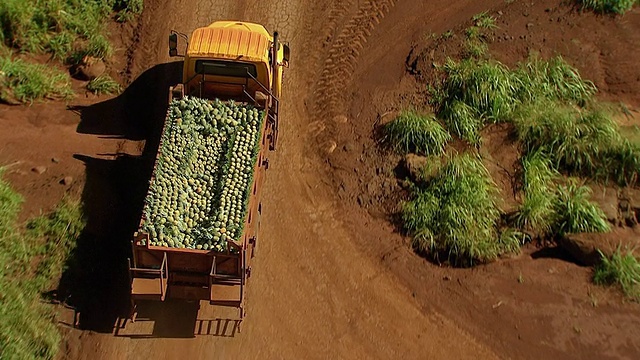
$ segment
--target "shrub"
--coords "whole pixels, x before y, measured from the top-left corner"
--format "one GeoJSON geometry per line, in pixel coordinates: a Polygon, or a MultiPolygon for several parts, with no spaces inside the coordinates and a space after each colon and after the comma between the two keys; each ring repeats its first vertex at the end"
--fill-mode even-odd
{"type": "Polygon", "coordinates": [[[88,90],[96,94],[113,94],[120,93],[121,89],[120,85],[109,76],[107,75],[102,75],[90,81],[87,85],[87,90],[88,90]]]}
{"type": "Polygon", "coordinates": [[[452,157],[440,169],[437,174],[425,184],[415,188],[412,200],[404,204],[402,214],[405,229],[412,234],[414,247],[418,250],[427,252],[437,260],[442,253],[446,255],[447,259],[459,265],[469,265],[475,262],[484,262],[496,259],[501,254],[518,249],[517,236],[501,236],[499,229],[500,214],[495,202],[497,190],[487,170],[480,159],[468,154],[452,157]]]}
{"type": "Polygon", "coordinates": [[[126,21],[141,13],[143,6],[143,0],[2,0],[0,4],[0,41],[6,45],[22,52],[40,53],[44,52],[51,53],[54,58],[63,59],[76,59],[73,53],[82,53],[102,58],[109,55],[112,51],[111,46],[106,39],[105,21],[117,10],[116,18],[120,21],[126,21]],[[74,49],[74,44],[82,44],[80,49],[74,49]]]}
{"type": "Polygon", "coordinates": [[[585,186],[578,186],[574,180],[565,186],[562,185],[558,187],[557,196],[554,200],[553,205],[557,218],[555,222],[553,232],[560,236],[569,233],[600,232],[606,232],[611,229],[602,210],[595,204],[589,201],[591,190],[585,186]]]}
{"type": "Polygon", "coordinates": [[[76,239],[84,225],[80,203],[72,201],[64,201],[50,215],[44,216],[33,221],[32,229],[22,233],[17,222],[17,215],[20,210],[21,197],[11,189],[7,182],[0,178],[0,264],[0,323],[0,357],[10,359],[50,359],[55,358],[60,340],[60,336],[55,319],[54,309],[42,301],[41,294],[49,289],[52,280],[58,278],[66,256],[73,247],[76,239]]]}
{"type": "Polygon", "coordinates": [[[553,181],[558,175],[557,171],[553,170],[551,162],[547,155],[540,151],[528,154],[522,158],[523,182],[523,190],[524,194],[523,201],[515,218],[516,227],[523,230],[537,232],[541,235],[545,235],[551,232],[552,227],[556,217],[554,212],[555,186],[553,181]]]}
{"type": "Polygon", "coordinates": [[[595,267],[593,280],[596,284],[605,285],[612,285],[616,284],[620,286],[624,293],[633,300],[640,302],[640,262],[636,259],[630,251],[623,255],[619,247],[610,258],[599,252],[602,258],[602,262],[595,267]]]}
{"type": "Polygon", "coordinates": [[[640,168],[640,149],[630,143],[621,136],[617,125],[604,109],[595,107],[583,109],[555,102],[537,102],[520,108],[514,120],[519,137],[523,144],[525,153],[531,152],[542,151],[549,155],[554,169],[565,171],[569,173],[597,179],[607,180],[612,179],[623,185],[630,183],[635,179],[640,168]]]}
{"type": "Polygon", "coordinates": [[[26,103],[46,98],[51,99],[69,99],[73,94],[71,87],[70,80],[68,75],[53,68],[48,67],[44,65],[29,63],[19,59],[14,59],[8,57],[0,57],[0,90],[5,90],[0,93],[0,100],[11,102],[14,98],[24,103],[26,103]]]}
{"type": "Polygon", "coordinates": [[[425,155],[440,155],[444,153],[445,146],[451,138],[449,132],[440,125],[435,119],[433,115],[423,115],[419,114],[414,111],[404,111],[396,119],[385,125],[384,130],[385,136],[384,141],[397,152],[402,153],[406,153],[413,152],[425,155]]]}
{"type": "Polygon", "coordinates": [[[577,0],[582,6],[584,8],[591,9],[597,12],[604,13],[624,14],[632,8],[635,4],[639,4],[640,1],[636,0],[577,0]]]}

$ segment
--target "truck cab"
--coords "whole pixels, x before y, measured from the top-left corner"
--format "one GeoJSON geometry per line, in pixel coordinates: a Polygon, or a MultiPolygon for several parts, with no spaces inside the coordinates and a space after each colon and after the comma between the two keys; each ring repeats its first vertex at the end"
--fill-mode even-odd
{"type": "MultiPolygon", "coordinates": [[[[256,99],[256,93],[270,92],[273,97],[279,98],[281,94],[283,67],[288,67],[289,55],[289,45],[279,43],[277,33],[270,35],[262,25],[247,22],[217,21],[206,27],[196,29],[190,37],[184,57],[183,80],[185,94],[206,98],[239,98],[246,96],[256,99]]],[[[172,34],[170,51],[171,55],[177,55],[177,34],[172,34]]]]}

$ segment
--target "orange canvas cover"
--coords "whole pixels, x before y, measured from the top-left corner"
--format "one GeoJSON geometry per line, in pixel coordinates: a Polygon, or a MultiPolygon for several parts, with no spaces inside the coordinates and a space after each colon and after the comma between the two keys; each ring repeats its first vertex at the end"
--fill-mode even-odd
{"type": "Polygon", "coordinates": [[[269,49],[270,45],[270,36],[262,26],[254,24],[238,22],[216,22],[207,27],[196,29],[193,33],[186,53],[190,57],[223,58],[224,59],[249,61],[254,62],[268,62],[269,49]]]}

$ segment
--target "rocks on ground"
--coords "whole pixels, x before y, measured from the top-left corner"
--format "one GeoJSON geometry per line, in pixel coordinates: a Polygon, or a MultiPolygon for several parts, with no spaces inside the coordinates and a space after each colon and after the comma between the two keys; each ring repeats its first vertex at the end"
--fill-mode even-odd
{"type": "Polygon", "coordinates": [[[74,70],[72,71],[74,76],[75,77],[82,80],[89,81],[94,79],[104,74],[106,70],[106,66],[104,62],[100,59],[92,57],[85,56],[80,64],[76,66],[74,70]]]}

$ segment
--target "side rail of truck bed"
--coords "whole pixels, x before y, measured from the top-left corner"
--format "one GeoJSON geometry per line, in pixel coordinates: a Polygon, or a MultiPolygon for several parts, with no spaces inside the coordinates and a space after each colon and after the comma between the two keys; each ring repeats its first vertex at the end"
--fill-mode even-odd
{"type": "MultiPolygon", "coordinates": [[[[244,290],[246,282],[251,273],[251,260],[255,254],[262,209],[260,198],[265,172],[268,167],[267,147],[271,148],[273,139],[270,121],[262,121],[260,147],[254,167],[253,182],[250,189],[244,230],[238,242],[229,241],[224,252],[155,246],[150,245],[150,235],[141,230],[135,233],[132,243],[133,260],[130,264],[131,302],[131,319],[136,320],[136,300],[150,300],[163,301],[167,298],[173,298],[189,300],[206,300],[212,305],[238,307],[241,319],[245,316],[244,305],[244,290]]],[[[270,101],[265,104],[265,116],[269,116],[270,101]]],[[[143,216],[140,222],[140,230],[146,219],[143,216]]],[[[152,174],[156,173],[157,157],[152,174]]],[[[170,98],[174,95],[175,88],[172,88],[170,98]]],[[[154,181],[154,174],[150,182],[154,181]]]]}

